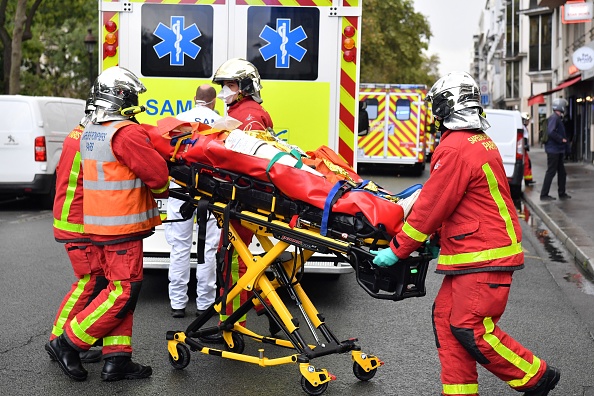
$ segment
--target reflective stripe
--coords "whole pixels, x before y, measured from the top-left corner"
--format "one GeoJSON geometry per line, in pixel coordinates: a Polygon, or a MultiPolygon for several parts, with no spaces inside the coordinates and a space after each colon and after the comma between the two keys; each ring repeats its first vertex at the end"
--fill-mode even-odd
{"type": "Polygon", "coordinates": [[[53,224],[55,228],[72,232],[83,233],[83,224],[71,223],[67,221],[70,213],[72,202],[73,202],[78,179],[80,174],[81,162],[81,156],[80,152],[76,152],[73,161],[69,176],[65,199],[62,208],[60,219],[55,219],[53,224]]]}
{"type": "Polygon", "coordinates": [[[418,242],[423,242],[428,239],[428,235],[425,234],[417,230],[410,225],[410,224],[405,222],[405,223],[402,228],[402,231],[407,235],[414,240],[418,242]]]}
{"type": "Polygon", "coordinates": [[[512,244],[514,245],[475,252],[464,253],[453,255],[444,255],[440,253],[438,260],[438,264],[443,265],[454,265],[472,263],[487,261],[508,257],[522,253],[522,247],[521,243],[512,244]]]}
{"type": "Polygon", "coordinates": [[[90,274],[85,274],[77,283],[77,287],[71,294],[69,298],[59,313],[58,319],[52,329],[52,334],[56,336],[60,336],[63,332],[63,328],[74,306],[79,299],[86,286],[90,279],[90,274]]]}
{"type": "Polygon", "coordinates": [[[84,180],[83,187],[88,190],[112,191],[125,190],[130,190],[140,188],[145,184],[138,178],[133,180],[115,181],[102,181],[104,180],[96,181],[84,180]]]}
{"type": "Polygon", "coordinates": [[[464,253],[453,255],[445,255],[441,254],[438,258],[438,265],[453,265],[473,263],[493,260],[508,257],[522,253],[522,249],[521,242],[518,242],[517,236],[513,224],[512,218],[501,194],[497,180],[490,166],[487,162],[482,167],[486,177],[489,187],[489,191],[498,208],[499,213],[505,224],[506,230],[512,245],[481,251],[464,253]]]}
{"type": "Polygon", "coordinates": [[[86,225],[116,226],[141,223],[147,221],[156,216],[159,216],[158,208],[153,208],[141,213],[135,214],[126,215],[105,217],[106,216],[96,216],[84,215],[84,221],[86,225]]]}
{"type": "Polygon", "coordinates": [[[487,163],[482,166],[483,171],[485,174],[489,185],[489,189],[490,193],[498,207],[500,215],[504,221],[506,225],[507,234],[509,235],[511,243],[517,242],[518,241],[510,214],[503,198],[500,190],[495,176],[491,168],[488,163],[487,163]]]}
{"type": "Polygon", "coordinates": [[[93,345],[98,339],[86,333],[86,330],[92,326],[96,322],[113,307],[118,297],[120,297],[123,293],[123,289],[121,285],[121,281],[114,281],[115,290],[112,290],[105,301],[100,305],[79,324],[75,317],[71,322],[71,328],[75,336],[88,345],[93,345]]]}
{"type": "Polygon", "coordinates": [[[443,391],[444,395],[478,395],[478,384],[443,384],[443,391]]]}
{"type": "Polygon", "coordinates": [[[69,222],[56,219],[54,219],[53,226],[58,229],[79,233],[84,233],[84,228],[83,224],[69,223],[69,222]]]}
{"type": "Polygon", "coordinates": [[[120,345],[131,346],[131,337],[129,336],[110,336],[108,337],[104,337],[103,340],[103,346],[109,346],[120,345]]]}
{"type": "Polygon", "coordinates": [[[533,355],[533,363],[530,363],[505,346],[497,337],[492,334],[495,326],[490,316],[483,319],[483,324],[485,328],[485,333],[482,338],[492,347],[494,351],[517,368],[527,374],[523,378],[506,381],[510,386],[515,388],[525,386],[537,373],[540,367],[541,363],[540,359],[533,355]]]}
{"type": "Polygon", "coordinates": [[[160,194],[167,190],[169,187],[170,183],[169,179],[166,184],[162,188],[158,189],[151,189],[151,191],[155,194],[160,194]]]}

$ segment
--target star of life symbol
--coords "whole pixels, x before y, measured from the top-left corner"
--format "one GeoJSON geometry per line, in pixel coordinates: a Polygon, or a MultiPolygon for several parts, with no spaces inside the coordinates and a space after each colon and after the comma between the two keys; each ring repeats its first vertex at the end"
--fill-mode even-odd
{"type": "Polygon", "coordinates": [[[171,66],[184,66],[184,54],[195,60],[201,49],[202,48],[191,41],[202,36],[202,34],[195,23],[185,28],[185,16],[171,16],[171,28],[160,22],[153,34],[163,41],[153,46],[154,50],[160,59],[169,54],[171,66]]]}
{"type": "Polygon", "coordinates": [[[300,63],[307,51],[299,43],[308,37],[307,36],[302,26],[296,28],[291,30],[291,19],[280,18],[276,20],[276,31],[267,25],[262,29],[259,37],[269,43],[259,49],[262,57],[266,61],[276,56],[275,65],[276,68],[289,68],[290,64],[290,58],[293,58],[300,63]]]}

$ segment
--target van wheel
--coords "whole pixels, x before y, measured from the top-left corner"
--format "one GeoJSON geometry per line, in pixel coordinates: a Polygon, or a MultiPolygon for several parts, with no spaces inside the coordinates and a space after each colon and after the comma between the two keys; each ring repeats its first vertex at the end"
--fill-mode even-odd
{"type": "Polygon", "coordinates": [[[423,173],[425,169],[425,162],[421,163],[415,163],[412,168],[412,171],[413,175],[417,176],[421,176],[423,173]]]}
{"type": "Polygon", "coordinates": [[[53,207],[56,191],[55,186],[56,188],[56,175],[54,172],[50,186],[50,190],[47,194],[41,195],[37,198],[37,200],[40,206],[44,209],[51,210],[53,207]]]}

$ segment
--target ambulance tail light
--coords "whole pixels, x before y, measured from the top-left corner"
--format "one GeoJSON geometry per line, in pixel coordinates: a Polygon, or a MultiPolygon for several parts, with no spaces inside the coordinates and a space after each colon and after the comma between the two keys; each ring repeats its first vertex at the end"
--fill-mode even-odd
{"type": "Polygon", "coordinates": [[[346,26],[343,31],[343,59],[348,62],[354,62],[356,57],[357,50],[355,44],[356,44],[354,38],[355,32],[355,28],[352,26],[346,26]]]}
{"type": "Polygon", "coordinates": [[[35,157],[35,161],[38,162],[43,162],[47,161],[47,153],[45,137],[41,136],[43,137],[36,137],[34,143],[35,157]]]}
{"type": "Polygon", "coordinates": [[[105,34],[103,46],[103,52],[104,56],[111,57],[115,56],[117,52],[118,32],[117,34],[118,25],[113,21],[109,20],[104,23],[104,27],[108,34],[105,34]]]}
{"type": "Polygon", "coordinates": [[[517,132],[516,151],[516,160],[522,160],[524,155],[524,145],[523,130],[518,128],[517,132]]]}

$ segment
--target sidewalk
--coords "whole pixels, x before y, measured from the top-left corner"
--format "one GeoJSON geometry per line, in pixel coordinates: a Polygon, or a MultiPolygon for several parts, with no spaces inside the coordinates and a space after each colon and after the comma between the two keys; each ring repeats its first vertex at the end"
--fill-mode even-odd
{"type": "MultiPolygon", "coordinates": [[[[524,194],[524,200],[536,216],[540,218],[575,258],[577,263],[586,271],[594,276],[594,165],[582,162],[576,163],[566,162],[567,180],[566,188],[567,192],[573,199],[540,202],[540,193],[544,179],[547,158],[543,148],[537,147],[532,147],[529,152],[532,163],[533,178],[537,183],[530,187],[526,187],[524,194]]],[[[555,175],[548,195],[558,198],[557,189],[557,177],[555,175]]]]}

